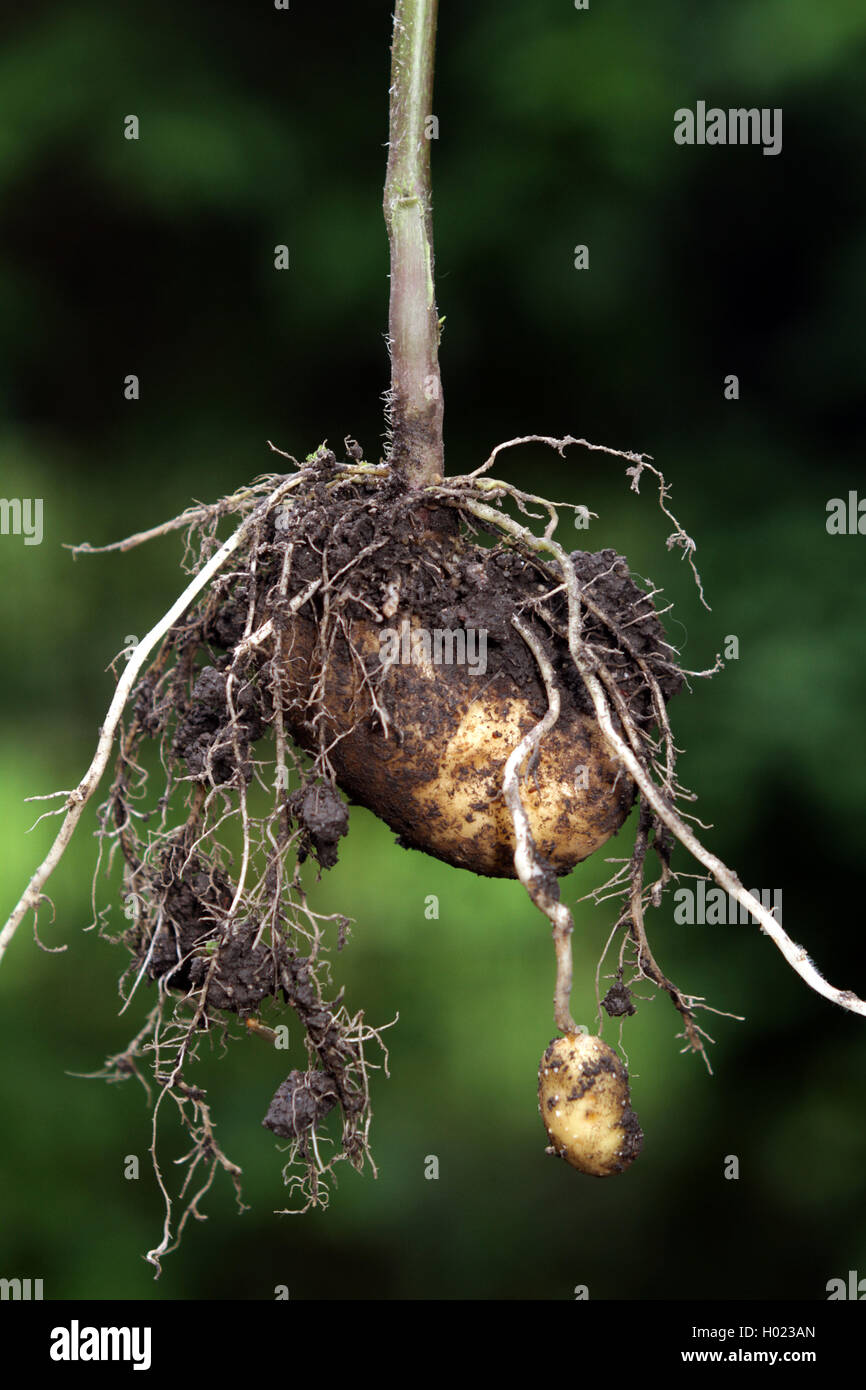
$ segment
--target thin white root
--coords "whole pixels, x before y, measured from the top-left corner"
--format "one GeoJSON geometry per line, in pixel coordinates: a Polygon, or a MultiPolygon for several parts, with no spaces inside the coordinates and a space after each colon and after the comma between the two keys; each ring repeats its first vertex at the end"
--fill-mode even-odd
{"type": "Polygon", "coordinates": [[[641,765],[631,749],[614,727],[608,700],[574,624],[569,622],[569,643],[570,651],[593,701],[601,730],[609,746],[625,767],[658,817],[699,862],[710,872],[721,887],[760,921],[762,931],[772,939],[786,960],[807,985],[821,995],[849,1011],[866,1016],[866,1002],[849,990],[841,990],[825,981],[804,948],[791,940],[780,924],[763,904],[744,887],[737,875],[718,858],[704,847],[688,825],[666,799],[641,765]]]}
{"type": "MultiPolygon", "coordinates": [[[[258,629],[240,642],[235,650],[235,658],[244,656],[274,635],[274,627],[272,619],[267,619],[258,629]]],[[[294,597],[288,605],[288,611],[294,614],[318,591],[322,583],[321,579],[312,580],[302,592],[294,597]]]]}
{"type": "Polygon", "coordinates": [[[565,448],[572,445],[579,445],[591,451],[597,451],[624,458],[638,465],[643,465],[650,456],[634,451],[620,450],[607,446],[593,444],[584,439],[568,436],[558,438],[533,434],[512,439],[498,444],[485,462],[466,477],[471,479],[479,476],[492,466],[498,454],[503,450],[529,443],[543,443],[556,450],[560,455],[564,455],[565,448]]]}
{"type": "Polygon", "coordinates": [[[153,539],[161,537],[174,531],[190,526],[212,514],[213,508],[206,506],[199,506],[188,509],[182,514],[168,521],[142,532],[136,533],[120,541],[100,546],[94,546],[86,541],[75,545],[65,545],[64,548],[69,549],[75,558],[82,554],[102,554],[112,552],[126,552],[153,539]]]}
{"type": "Polygon", "coordinates": [[[98,787],[107,765],[118,726],[128,699],[149,655],[195,598],[237,549],[251,527],[282,493],[295,484],[291,479],[282,483],[256,508],[191,581],[168,611],[137,645],[118,684],[100,733],[94,757],[83,779],[67,797],[65,818],[48,854],[31,878],[24,892],[0,933],[0,962],[3,957],[19,925],[29,910],[37,911],[44,887],[65,852],[85,807],[98,787]]]}
{"type": "Polygon", "coordinates": [[[721,887],[760,921],[761,930],[771,938],[789,964],[808,986],[824,997],[849,1011],[866,1016],[866,1002],[849,990],[841,990],[825,980],[809,957],[805,948],[792,941],[780,924],[762,903],[745,888],[735,873],[703,846],[686,823],[663,797],[627,745],[615,731],[602,686],[585,660],[580,667],[582,676],[593,700],[599,723],[606,740],[624,765],[644,796],[658,816],[695,858],[706,867],[721,887]]]}
{"type": "Polygon", "coordinates": [[[548,701],[548,709],[544,716],[524,737],[508,758],[503,774],[503,794],[513,822],[516,845],[514,856],[515,872],[533,901],[552,923],[557,966],[554,1000],[555,1025],[566,1033],[573,1033],[577,1028],[570,1013],[570,999],[573,977],[572,943],[573,921],[570,911],[560,899],[559,885],[554,870],[538,856],[519,788],[520,770],[527,758],[535,752],[544,736],[557,721],[560,711],[560,695],[548,657],[533,632],[513,615],[512,624],[531,650],[544,680],[548,701]]]}

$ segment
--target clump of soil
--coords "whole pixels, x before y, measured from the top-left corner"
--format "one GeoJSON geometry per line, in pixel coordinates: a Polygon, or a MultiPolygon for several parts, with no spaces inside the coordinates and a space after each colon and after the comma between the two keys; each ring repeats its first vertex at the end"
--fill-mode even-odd
{"type": "Polygon", "coordinates": [[[611,986],[601,1001],[601,1006],[611,1018],[629,1016],[636,1014],[636,1007],[633,1002],[633,994],[631,990],[619,981],[611,986]]]}
{"type": "Polygon", "coordinates": [[[207,869],[197,857],[187,858],[180,844],[173,844],[163,856],[161,870],[152,878],[148,912],[153,921],[139,921],[128,936],[133,953],[132,971],[143,969],[147,978],[177,992],[204,990],[207,1007],[245,1016],[257,1009],[264,999],[277,994],[281,973],[290,958],[284,941],[266,945],[261,940],[261,924],[255,920],[232,920],[229,914],[233,893],[228,877],[212,867],[207,869]]]}
{"type": "Polygon", "coordinates": [[[298,1138],[307,1130],[316,1125],[338,1104],[338,1095],[332,1079],[325,1073],[317,1071],[307,1072],[293,1070],[276,1091],[262,1124],[282,1138],[298,1138]]]}
{"type": "Polygon", "coordinates": [[[184,712],[174,740],[173,754],[185,761],[190,775],[217,785],[231,783],[239,764],[246,782],[252,781],[252,765],[249,757],[250,745],[262,736],[266,728],[266,710],[259,691],[251,685],[241,685],[235,699],[235,717],[231,718],[227,697],[227,675],[213,666],[207,665],[198,673],[189,701],[178,710],[184,712]]]}
{"type": "Polygon", "coordinates": [[[349,832],[349,814],[347,806],[332,786],[310,784],[290,796],[287,801],[287,809],[303,829],[298,848],[298,860],[302,863],[312,853],[321,867],[326,869],[334,867],[337,862],[339,841],[349,832]]]}

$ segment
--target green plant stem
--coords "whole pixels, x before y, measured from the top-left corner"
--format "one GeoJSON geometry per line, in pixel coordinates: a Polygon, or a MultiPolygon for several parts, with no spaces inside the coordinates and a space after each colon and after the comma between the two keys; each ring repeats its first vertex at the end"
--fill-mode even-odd
{"type": "Polygon", "coordinates": [[[391,361],[391,389],[389,395],[390,446],[388,460],[412,486],[420,487],[435,481],[443,475],[443,399],[438,360],[439,324],[434,292],[430,163],[430,131],[427,125],[431,112],[437,8],[437,0],[397,0],[394,19],[390,100],[389,151],[384,198],[384,214],[389,237],[391,270],[390,285],[389,338],[391,361]]]}

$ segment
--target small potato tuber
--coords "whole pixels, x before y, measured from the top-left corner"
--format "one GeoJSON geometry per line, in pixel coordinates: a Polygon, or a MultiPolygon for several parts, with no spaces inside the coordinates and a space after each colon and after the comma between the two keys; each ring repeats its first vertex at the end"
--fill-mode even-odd
{"type": "Polygon", "coordinates": [[[631,1108],[627,1070],[614,1051],[598,1037],[582,1033],[571,1033],[553,1040],[545,1050],[539,1070],[539,1105],[552,1146],[551,1150],[583,1173],[601,1177],[620,1173],[631,1164],[641,1151],[643,1136],[636,1114],[631,1108]]]}

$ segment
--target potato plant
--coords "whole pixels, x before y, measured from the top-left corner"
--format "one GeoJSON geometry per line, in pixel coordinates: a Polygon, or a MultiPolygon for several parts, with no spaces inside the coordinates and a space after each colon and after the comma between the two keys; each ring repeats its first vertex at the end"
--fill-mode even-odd
{"type": "Polygon", "coordinates": [[[295,1210],[325,1204],[334,1165],[370,1163],[371,1074],[387,1062],[382,1031],[332,983],[333,951],[346,944],[349,917],[322,915],[310,901],[303,865],[332,868],[349,825],[348,800],[374,811],[406,845],[475,875],[517,878],[551,927],[555,953],[554,1038],[541,1058],[539,1101],[552,1152],[586,1176],[621,1175],[638,1156],[642,1140],[623,1059],[600,1035],[604,1017],[626,1023],[638,981],[668,994],[678,1013],[685,1047],[706,1059],[705,1000],[674,985],[655,958],[645,921],[674,881],[671,850],[679,840],[726,893],[751,912],[806,983],[843,1008],[866,1014],[864,1002],[828,984],[775,918],[698,839],[682,807],[693,798],[680,782],[668,706],[686,680],[715,672],[684,670],[665,630],[660,591],[643,586],[616,551],[569,551],[557,536],[565,505],[492,475],[499,454],[530,442],[599,450],[624,463],[633,493],[649,480],[671,528],[667,546],[687,558],[703,601],[693,541],[672,513],[666,481],[647,456],[574,438],[532,435],[502,442],[469,474],[447,474],[433,254],[429,138],[436,0],[398,0],[395,12],[385,213],[391,256],[386,450],[372,461],[352,438],[337,452],[322,443],[301,462],[273,444],[274,472],[107,549],[126,549],[171,531],[185,532],[188,581],[173,605],[128,656],[89,771],[72,793],[61,793],[61,831],[0,934],[0,957],[20,922],[43,903],[45,886],[109,766],[112,771],[99,815],[100,868],[123,865],[123,1008],[151,993],[145,1016],[128,1047],[105,1063],[107,1079],[138,1076],[159,1111],[173,1106],[190,1138],[180,1192],[172,1192],[153,1151],[166,1211],[162,1239],[147,1255],[157,1272],[220,1169],[240,1188],[240,1170],[217,1143],[207,1095],[188,1076],[203,1043],[223,1042],[241,1030],[274,1042],[281,1008],[291,1009],[303,1026],[308,1066],[288,1073],[262,1122],[289,1146],[284,1171],[295,1210]],[[559,881],[618,832],[637,805],[632,854],[618,862],[604,896],[618,907],[603,961],[613,952],[607,992],[598,987],[598,1037],[571,1017],[573,916],[559,881]]]}

